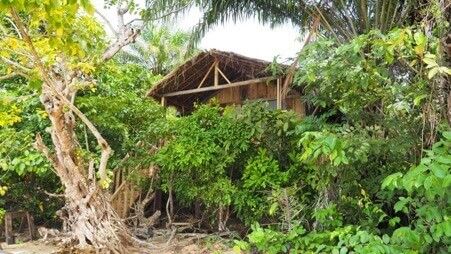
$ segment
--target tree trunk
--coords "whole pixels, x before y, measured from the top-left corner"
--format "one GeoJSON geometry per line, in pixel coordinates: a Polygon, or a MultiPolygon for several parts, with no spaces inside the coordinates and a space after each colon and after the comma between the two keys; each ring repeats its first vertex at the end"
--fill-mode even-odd
{"type": "MultiPolygon", "coordinates": [[[[99,188],[96,182],[96,170],[94,170],[95,162],[82,157],[81,149],[75,133],[75,115],[82,121],[95,137],[101,150],[101,154],[97,171],[102,181],[106,180],[107,176],[106,168],[111,150],[108,144],[94,126],[79,109],[75,107],[73,103],[78,89],[77,81],[83,80],[79,71],[67,68],[64,57],[59,57],[51,67],[45,65],[36,49],[25,25],[15,9],[11,7],[10,12],[12,19],[20,34],[19,39],[24,41],[28,45],[33,66],[38,70],[43,81],[41,99],[51,122],[51,135],[54,151],[49,150],[37,134],[35,147],[42,152],[52,164],[55,171],[65,189],[66,206],[61,214],[66,220],[67,229],[78,242],[80,247],[95,247],[97,252],[116,253],[133,253],[133,247],[147,245],[134,238],[111,206],[103,191],[99,188]]],[[[133,42],[139,34],[140,30],[133,29],[131,25],[121,22],[120,36],[116,40],[103,55],[101,59],[106,61],[113,57],[121,48],[133,42]]],[[[123,15],[129,10],[121,8],[120,17],[123,22],[123,15]]],[[[139,253],[146,252],[140,249],[139,253]]]]}
{"type": "Polygon", "coordinates": [[[68,231],[72,233],[73,238],[78,241],[79,247],[86,248],[91,246],[102,252],[115,253],[131,253],[130,246],[138,246],[139,242],[133,236],[112,208],[104,193],[97,185],[93,162],[86,163],[79,153],[80,149],[75,132],[75,118],[73,112],[67,108],[67,103],[58,98],[54,91],[62,93],[69,102],[76,92],[68,92],[63,82],[55,82],[56,84],[43,86],[41,100],[43,104],[51,122],[51,136],[55,151],[51,153],[39,138],[36,145],[47,157],[51,162],[65,189],[66,205],[63,209],[63,215],[67,220],[68,231]]]}

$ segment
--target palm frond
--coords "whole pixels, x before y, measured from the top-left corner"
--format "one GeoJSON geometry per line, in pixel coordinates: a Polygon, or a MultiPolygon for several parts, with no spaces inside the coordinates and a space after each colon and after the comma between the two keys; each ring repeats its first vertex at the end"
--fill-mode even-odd
{"type": "Polygon", "coordinates": [[[372,29],[378,29],[384,32],[404,23],[410,24],[413,20],[409,19],[411,11],[417,11],[411,7],[419,4],[420,0],[300,0],[217,0],[196,0],[186,1],[165,0],[161,1],[153,0],[147,0],[148,8],[164,12],[188,4],[202,9],[203,15],[194,29],[192,42],[198,42],[208,30],[216,25],[231,21],[236,21],[254,16],[262,23],[274,26],[289,22],[301,29],[307,29],[311,21],[316,17],[320,17],[321,28],[324,32],[333,35],[340,41],[347,41],[360,34],[365,33],[372,29]]]}

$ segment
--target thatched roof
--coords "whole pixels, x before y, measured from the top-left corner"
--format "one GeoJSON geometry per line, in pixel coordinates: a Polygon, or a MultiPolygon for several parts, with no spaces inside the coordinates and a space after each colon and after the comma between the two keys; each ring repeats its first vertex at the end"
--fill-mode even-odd
{"type": "MultiPolygon", "coordinates": [[[[213,49],[208,51],[203,51],[174,70],[157,83],[147,94],[156,99],[160,99],[165,94],[183,90],[193,89],[197,88],[215,61],[218,61],[218,66],[225,75],[231,82],[235,82],[264,77],[271,76],[268,66],[272,63],[265,61],[252,58],[230,52],[226,52],[213,49]]],[[[196,101],[201,101],[207,99],[217,92],[214,91],[205,92],[167,98],[167,104],[178,106],[186,106],[196,101]]],[[[212,85],[214,81],[214,75],[209,75],[202,85],[203,87],[212,85]]],[[[219,84],[225,84],[226,82],[221,76],[219,84]]]]}

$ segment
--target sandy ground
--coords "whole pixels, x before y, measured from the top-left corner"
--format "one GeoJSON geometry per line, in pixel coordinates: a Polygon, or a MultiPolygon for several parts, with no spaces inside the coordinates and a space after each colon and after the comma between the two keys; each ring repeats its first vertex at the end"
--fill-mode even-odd
{"type": "Polygon", "coordinates": [[[163,237],[154,237],[150,242],[155,248],[150,251],[159,254],[208,254],[212,253],[217,254],[236,254],[231,247],[226,245],[222,240],[216,239],[201,239],[194,237],[185,238],[181,238],[175,237],[168,245],[167,238],[163,237]]]}
{"type": "Polygon", "coordinates": [[[1,244],[3,250],[0,250],[0,254],[46,254],[57,253],[58,249],[57,247],[37,242],[26,242],[26,243],[7,245],[4,243],[1,244]]]}
{"type": "MultiPolygon", "coordinates": [[[[176,237],[168,244],[167,239],[156,237],[150,240],[151,245],[154,247],[150,251],[156,254],[177,254],[181,253],[186,254],[208,254],[212,253],[217,254],[233,254],[234,252],[221,241],[199,241],[199,239],[193,238],[186,238],[180,239],[176,237]]],[[[1,243],[2,251],[0,248],[0,254],[56,254],[61,253],[61,250],[57,247],[53,245],[39,241],[35,241],[33,242],[29,242],[11,245],[6,245],[5,243],[1,243]]]]}

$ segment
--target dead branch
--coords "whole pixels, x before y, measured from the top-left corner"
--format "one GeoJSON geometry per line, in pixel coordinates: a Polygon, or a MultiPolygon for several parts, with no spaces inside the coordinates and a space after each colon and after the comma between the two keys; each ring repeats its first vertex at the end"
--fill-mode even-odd
{"type": "Polygon", "coordinates": [[[282,87],[282,94],[281,92],[282,97],[282,101],[284,101],[287,96],[289,91],[289,87],[293,80],[296,71],[297,65],[300,59],[301,53],[304,48],[310,41],[312,37],[316,32],[317,29],[319,25],[319,19],[316,17],[314,20],[312,25],[307,35],[304,39],[303,43],[299,52],[298,53],[296,58],[292,64],[289,68],[287,72],[287,74],[282,87]]]}
{"type": "Polygon", "coordinates": [[[6,17],[5,18],[13,27],[15,31],[19,37],[21,40],[22,38],[22,36],[17,26],[16,25],[10,18],[6,17]]]}
{"type": "Polygon", "coordinates": [[[148,218],[146,218],[146,222],[145,222],[147,227],[151,227],[151,226],[155,225],[161,215],[161,211],[157,210],[155,213],[148,218]]]}
{"type": "Polygon", "coordinates": [[[171,228],[171,233],[169,238],[168,239],[166,243],[166,246],[170,246],[169,245],[175,236],[177,229],[174,227],[171,228]]]}
{"type": "Polygon", "coordinates": [[[44,190],[42,191],[47,195],[51,197],[60,198],[65,198],[65,195],[63,194],[57,194],[48,192],[44,190]]]}
{"type": "Polygon", "coordinates": [[[172,221],[173,215],[173,201],[172,184],[172,175],[171,178],[171,182],[169,186],[168,195],[168,199],[166,205],[166,212],[168,220],[168,226],[172,226],[170,225],[174,222],[172,221]]]}
{"type": "Polygon", "coordinates": [[[155,198],[155,194],[153,191],[152,193],[153,189],[151,186],[147,192],[145,197],[141,203],[141,206],[146,206],[149,202],[155,198]]]}

